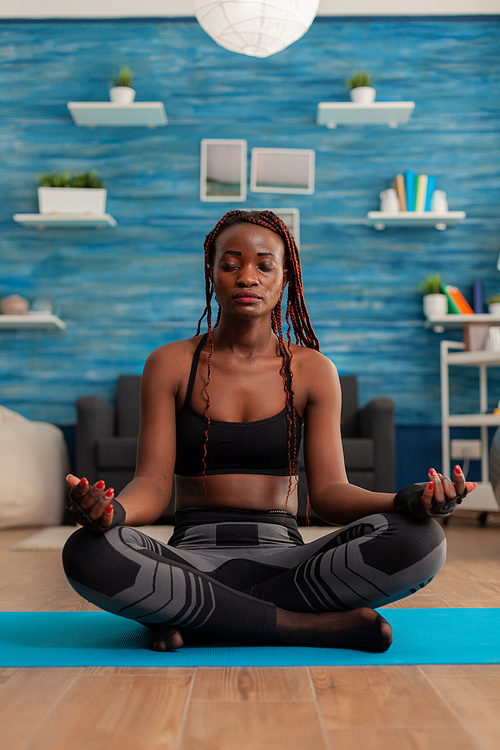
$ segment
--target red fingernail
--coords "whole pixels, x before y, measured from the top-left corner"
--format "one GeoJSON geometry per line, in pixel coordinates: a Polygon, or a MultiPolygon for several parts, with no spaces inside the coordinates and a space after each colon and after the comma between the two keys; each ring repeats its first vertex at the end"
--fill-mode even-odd
{"type": "Polygon", "coordinates": [[[88,484],[88,481],[84,476],[80,481],[81,484],[84,485],[88,484]]]}
{"type": "Polygon", "coordinates": [[[105,510],[106,513],[110,515],[113,510],[113,507],[110,503],[105,510]]]}
{"type": "Polygon", "coordinates": [[[462,472],[461,471],[461,467],[458,465],[457,464],[454,468],[454,470],[458,473],[462,472]]]}
{"type": "Polygon", "coordinates": [[[431,470],[430,468],[430,473],[432,476],[436,476],[437,474],[436,470],[432,468],[431,470]]]}
{"type": "Polygon", "coordinates": [[[104,494],[105,497],[109,498],[113,495],[114,491],[114,489],[113,488],[109,488],[104,494]]]}
{"type": "Polygon", "coordinates": [[[105,482],[102,480],[101,480],[96,483],[96,488],[99,489],[104,489],[105,485],[105,482]]]}
{"type": "Polygon", "coordinates": [[[429,490],[433,490],[434,486],[434,481],[433,483],[432,481],[428,483],[428,488],[429,490]]]}

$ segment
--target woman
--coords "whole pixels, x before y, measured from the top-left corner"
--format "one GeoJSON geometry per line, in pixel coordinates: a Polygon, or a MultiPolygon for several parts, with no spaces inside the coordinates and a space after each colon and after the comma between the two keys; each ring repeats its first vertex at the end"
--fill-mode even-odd
{"type": "Polygon", "coordinates": [[[205,240],[206,309],[208,333],[191,339],[169,343],[155,350],[146,361],[141,383],[141,415],[136,476],[115,500],[113,489],[69,474],[70,512],[84,527],[70,537],[63,552],[64,570],[77,593],[104,609],[150,626],[150,648],[161,651],[179,648],[190,630],[204,630],[224,636],[239,636],[285,644],[341,647],[384,652],[392,642],[391,626],[374,608],[402,598],[427,584],[445,563],[445,539],[440,525],[430,517],[449,515],[474,484],[466,481],[459,467],[455,467],[454,482],[430,469],[428,483],[413,485],[395,494],[372,492],[349,484],[345,471],[340,430],[341,394],[336,368],[321,353],[306,310],[297,247],[284,223],[271,212],[233,211],[225,215],[205,240]],[[347,526],[305,545],[296,526],[297,496],[296,462],[302,428],[310,504],[321,518],[347,526]],[[174,476],[176,501],[175,530],[167,546],[129,527],[153,523],[168,507],[174,476]],[[288,284],[286,344],[281,331],[281,303],[288,284]],[[214,294],[220,308],[212,330],[211,304],[214,294]],[[292,326],[297,343],[289,341],[292,326]]]}

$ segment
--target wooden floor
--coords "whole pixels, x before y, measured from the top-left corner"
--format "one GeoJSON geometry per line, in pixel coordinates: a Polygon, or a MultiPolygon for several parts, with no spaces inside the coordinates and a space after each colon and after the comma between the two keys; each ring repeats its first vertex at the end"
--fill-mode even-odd
{"type": "MultiPolygon", "coordinates": [[[[108,668],[0,669],[0,746],[6,750],[286,750],[500,750],[500,665],[274,668],[108,668]]],[[[446,530],[450,552],[444,569],[426,589],[392,607],[500,607],[500,526],[479,528],[473,520],[453,518],[446,530]]],[[[62,573],[59,552],[9,552],[9,545],[26,537],[32,530],[0,531],[0,610],[81,610],[96,609],[79,598],[68,585],[62,573]]],[[[452,638],[453,633],[425,633],[429,639],[452,638]]]]}

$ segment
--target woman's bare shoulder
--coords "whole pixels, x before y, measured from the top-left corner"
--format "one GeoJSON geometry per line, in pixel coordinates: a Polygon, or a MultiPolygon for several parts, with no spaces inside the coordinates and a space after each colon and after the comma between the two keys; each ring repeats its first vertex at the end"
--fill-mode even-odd
{"type": "Polygon", "coordinates": [[[196,347],[202,336],[197,336],[192,338],[170,342],[157,348],[150,353],[146,361],[143,374],[151,377],[171,380],[176,378],[178,373],[184,374],[186,365],[189,367],[196,347]]]}
{"type": "Polygon", "coordinates": [[[333,376],[337,376],[337,370],[333,362],[326,356],[317,350],[302,346],[292,344],[292,353],[293,357],[292,368],[294,363],[306,375],[321,375],[321,374],[333,376]]]}

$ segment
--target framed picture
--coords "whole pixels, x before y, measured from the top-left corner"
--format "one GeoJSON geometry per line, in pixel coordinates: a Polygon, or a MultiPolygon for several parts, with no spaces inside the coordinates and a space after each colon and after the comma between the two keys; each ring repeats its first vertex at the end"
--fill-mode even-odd
{"type": "Polygon", "coordinates": [[[281,193],[295,193],[312,194],[314,190],[315,168],[315,151],[311,149],[286,149],[264,148],[253,148],[251,154],[251,176],[250,189],[254,192],[281,193]]]}
{"type": "Polygon", "coordinates": [[[299,209],[295,208],[268,208],[272,212],[282,219],[292,235],[300,251],[300,216],[299,209]]]}
{"type": "Polygon", "coordinates": [[[217,139],[202,139],[201,144],[200,189],[200,200],[205,201],[215,201],[224,202],[246,200],[247,160],[247,140],[217,139]]]}

